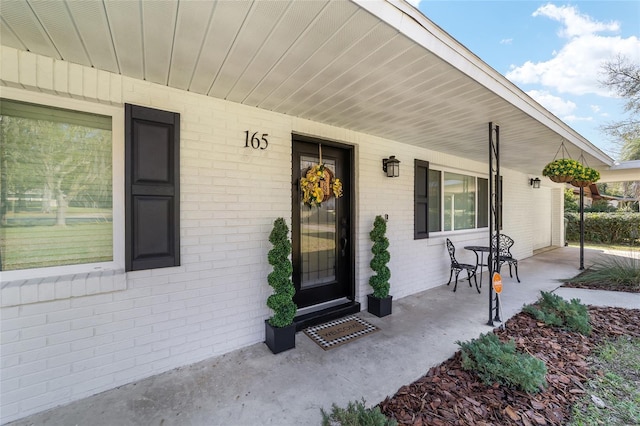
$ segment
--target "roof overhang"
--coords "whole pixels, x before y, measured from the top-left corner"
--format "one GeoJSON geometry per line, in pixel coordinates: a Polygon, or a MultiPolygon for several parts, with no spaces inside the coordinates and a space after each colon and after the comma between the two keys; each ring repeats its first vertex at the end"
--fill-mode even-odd
{"type": "Polygon", "coordinates": [[[640,160],[635,160],[631,161],[628,161],[617,163],[599,173],[601,173],[601,178],[599,182],[613,182],[636,181],[640,181],[640,160]]]}
{"type": "Polygon", "coordinates": [[[612,159],[489,66],[410,5],[402,0],[232,1],[125,1],[57,2],[34,0],[3,2],[1,43],[10,47],[180,89],[356,131],[486,163],[488,156],[488,122],[499,124],[501,165],[538,176],[545,164],[553,159],[562,140],[575,159],[582,154],[590,166],[602,170],[613,164],[612,159]]]}

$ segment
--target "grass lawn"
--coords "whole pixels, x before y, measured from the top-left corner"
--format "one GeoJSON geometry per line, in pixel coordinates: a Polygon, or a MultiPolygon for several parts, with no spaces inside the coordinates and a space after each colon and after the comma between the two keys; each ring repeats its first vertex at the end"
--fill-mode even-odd
{"type": "Polygon", "coordinates": [[[609,341],[599,347],[595,355],[590,360],[593,364],[592,368],[595,373],[586,385],[590,392],[573,406],[571,426],[596,425],[640,425],[640,338],[633,338],[622,336],[616,340],[609,341]]]}
{"type": "Polygon", "coordinates": [[[113,259],[112,222],[90,222],[63,226],[11,226],[0,229],[0,249],[3,253],[1,270],[6,271],[13,270],[109,261],[113,259]]]}
{"type": "MultiPolygon", "coordinates": [[[[608,250],[612,250],[626,252],[640,252],[640,246],[636,245],[635,246],[631,245],[617,245],[611,244],[597,243],[585,242],[583,247],[590,249],[608,250]]],[[[580,242],[570,241],[569,240],[568,245],[572,247],[580,247],[580,242]]]]}

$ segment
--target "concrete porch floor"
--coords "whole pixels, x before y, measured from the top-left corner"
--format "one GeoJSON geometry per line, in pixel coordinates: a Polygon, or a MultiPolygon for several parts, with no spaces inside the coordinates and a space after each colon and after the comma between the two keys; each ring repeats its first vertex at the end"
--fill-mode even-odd
{"type": "MultiPolygon", "coordinates": [[[[488,324],[488,273],[484,273],[481,295],[461,280],[456,293],[444,285],[393,302],[393,315],[381,319],[362,311],[357,315],[379,327],[381,331],[325,352],[301,332],[297,333],[295,349],[275,355],[262,343],[111,390],[79,401],[18,420],[10,425],[239,425],[319,425],[321,420],[320,408],[330,409],[332,403],[345,407],[348,401],[365,399],[368,405],[374,405],[424,374],[432,367],[446,360],[458,350],[457,341],[467,341],[493,329],[488,324]]],[[[575,276],[579,271],[579,250],[570,246],[541,252],[520,262],[519,271],[522,283],[509,278],[507,268],[503,268],[503,320],[512,316],[524,305],[536,301],[541,291],[555,291],[564,299],[579,298],[585,304],[640,308],[640,294],[621,293],[558,288],[558,279],[575,276]]],[[[589,266],[603,251],[585,250],[585,266],[589,266]]]]}

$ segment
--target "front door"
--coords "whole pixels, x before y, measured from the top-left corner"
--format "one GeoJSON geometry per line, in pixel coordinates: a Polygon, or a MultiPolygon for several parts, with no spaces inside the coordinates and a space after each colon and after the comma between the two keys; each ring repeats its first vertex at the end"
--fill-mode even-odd
{"type": "Polygon", "coordinates": [[[354,299],[353,267],[353,241],[351,241],[351,196],[352,192],[351,171],[351,150],[326,145],[320,141],[314,141],[294,136],[293,141],[292,193],[293,203],[292,243],[293,280],[296,291],[294,300],[298,307],[302,308],[342,298],[354,299]],[[309,207],[303,203],[300,187],[300,178],[305,176],[307,170],[320,162],[320,151],[322,156],[322,161],[343,184],[343,196],[339,198],[332,197],[318,206],[309,207]]]}

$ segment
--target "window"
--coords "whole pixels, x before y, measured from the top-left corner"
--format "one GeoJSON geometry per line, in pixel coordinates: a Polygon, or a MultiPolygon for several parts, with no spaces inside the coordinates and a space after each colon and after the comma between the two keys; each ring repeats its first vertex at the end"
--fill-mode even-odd
{"type": "Polygon", "coordinates": [[[2,99],[0,105],[0,265],[1,271],[16,271],[36,268],[106,262],[113,261],[112,124],[112,117],[2,99]]]}
{"type": "Polygon", "coordinates": [[[479,228],[489,227],[489,194],[488,179],[482,178],[477,178],[478,186],[478,195],[477,199],[478,203],[477,215],[478,213],[477,226],[479,228]]]}
{"type": "Polygon", "coordinates": [[[427,238],[430,232],[467,230],[488,227],[488,205],[489,197],[488,190],[488,179],[459,173],[430,169],[427,162],[415,160],[415,233],[414,238],[427,238]]]}
{"type": "Polygon", "coordinates": [[[441,172],[437,170],[428,170],[428,185],[429,189],[428,196],[430,201],[429,204],[428,227],[429,231],[434,232],[440,231],[442,229],[441,220],[441,205],[440,192],[441,172]]]}

